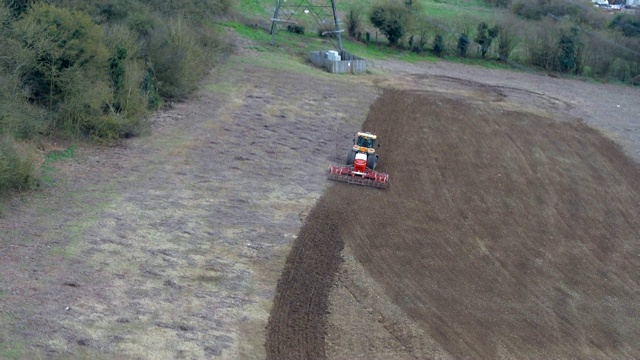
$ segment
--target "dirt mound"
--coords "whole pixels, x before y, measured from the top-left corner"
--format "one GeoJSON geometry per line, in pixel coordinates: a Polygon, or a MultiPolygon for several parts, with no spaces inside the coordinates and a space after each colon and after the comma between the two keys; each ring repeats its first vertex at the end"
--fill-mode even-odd
{"type": "MultiPolygon", "coordinates": [[[[380,170],[390,174],[391,187],[387,191],[337,184],[325,193],[300,233],[281,278],[269,323],[267,349],[270,358],[315,358],[328,356],[325,348],[327,299],[341,260],[339,252],[345,242],[364,269],[408,319],[419,326],[447,356],[454,358],[632,358],[640,355],[640,305],[636,300],[640,289],[640,172],[636,164],[624,156],[620,148],[591,128],[575,122],[563,122],[500,105],[500,99],[476,101],[461,96],[412,91],[388,91],[372,105],[364,129],[382,136],[380,170]]],[[[397,354],[424,357],[431,355],[411,346],[411,339],[397,338],[397,354]]],[[[331,357],[356,357],[357,344],[343,344],[331,350],[331,357]]],[[[371,341],[366,326],[362,328],[361,342],[371,341]]]]}

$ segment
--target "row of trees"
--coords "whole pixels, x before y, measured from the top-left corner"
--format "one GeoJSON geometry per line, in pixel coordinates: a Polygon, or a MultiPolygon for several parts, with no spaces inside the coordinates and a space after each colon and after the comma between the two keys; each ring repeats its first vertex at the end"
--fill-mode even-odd
{"type": "Polygon", "coordinates": [[[359,38],[366,19],[387,38],[389,45],[409,49],[418,53],[429,51],[439,56],[477,57],[483,59],[495,59],[523,66],[630,83],[640,84],[640,26],[640,14],[619,14],[612,19],[586,2],[582,3],[557,0],[542,0],[522,2],[511,2],[495,1],[494,6],[510,7],[510,11],[493,24],[471,18],[463,18],[451,23],[443,23],[436,19],[428,17],[417,2],[409,0],[390,0],[373,6],[366,15],[361,8],[355,7],[347,14],[347,30],[352,37],[359,38]]]}
{"type": "Polygon", "coordinates": [[[37,138],[51,134],[88,137],[101,142],[112,142],[124,137],[136,136],[143,128],[145,116],[149,109],[158,108],[164,99],[182,98],[192,91],[225,45],[206,23],[229,10],[232,0],[182,0],[178,2],[157,0],[70,1],[56,0],[0,0],[0,48],[4,50],[0,56],[0,175],[0,192],[10,188],[25,188],[33,185],[33,170],[23,152],[16,151],[16,141],[31,141],[38,144],[37,138]]]}

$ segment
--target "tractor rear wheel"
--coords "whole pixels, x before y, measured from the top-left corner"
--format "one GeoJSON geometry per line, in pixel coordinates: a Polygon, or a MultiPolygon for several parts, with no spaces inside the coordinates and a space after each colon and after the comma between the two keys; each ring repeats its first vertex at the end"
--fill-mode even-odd
{"type": "Polygon", "coordinates": [[[354,164],[355,157],[356,155],[356,151],[352,150],[351,150],[348,152],[346,165],[348,165],[350,166],[354,164]]]}
{"type": "Polygon", "coordinates": [[[377,165],[378,156],[374,154],[367,156],[367,167],[373,170],[377,165]]]}

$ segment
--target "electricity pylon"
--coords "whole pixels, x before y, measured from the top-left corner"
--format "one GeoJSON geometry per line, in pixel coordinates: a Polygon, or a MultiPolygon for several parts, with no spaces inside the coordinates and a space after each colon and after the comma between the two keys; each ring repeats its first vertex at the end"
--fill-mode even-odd
{"type": "Polygon", "coordinates": [[[336,8],[335,0],[276,0],[276,6],[272,20],[271,33],[272,36],[270,44],[274,45],[276,32],[287,25],[296,24],[302,16],[309,16],[313,18],[322,29],[326,28],[328,22],[332,21],[335,26],[333,30],[324,31],[321,35],[335,34],[338,42],[338,49],[342,52],[343,50],[341,38],[341,33],[336,8]]]}

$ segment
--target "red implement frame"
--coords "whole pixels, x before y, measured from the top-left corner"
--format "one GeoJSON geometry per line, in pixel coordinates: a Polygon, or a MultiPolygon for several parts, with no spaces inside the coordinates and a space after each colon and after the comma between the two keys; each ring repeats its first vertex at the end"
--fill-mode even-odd
{"type": "Polygon", "coordinates": [[[380,173],[367,168],[363,173],[356,172],[352,166],[337,166],[329,165],[329,178],[333,180],[354,184],[374,187],[382,189],[387,188],[389,175],[384,173],[380,173]]]}

